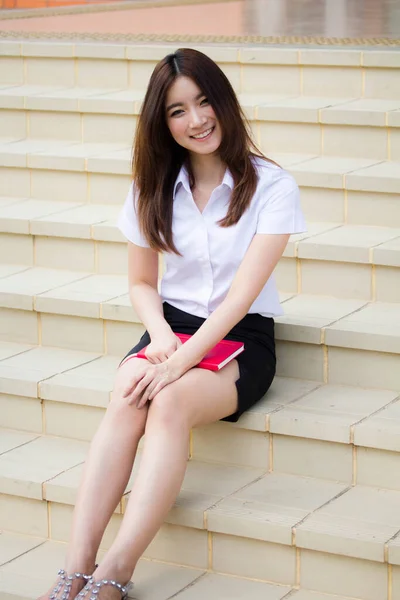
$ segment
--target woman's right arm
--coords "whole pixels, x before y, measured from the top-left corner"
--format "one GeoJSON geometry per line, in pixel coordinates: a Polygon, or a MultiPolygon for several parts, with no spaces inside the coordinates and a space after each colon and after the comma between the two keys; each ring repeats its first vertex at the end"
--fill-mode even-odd
{"type": "Polygon", "coordinates": [[[144,247],[128,242],[128,274],[130,299],[134,309],[150,335],[151,343],[146,352],[147,358],[152,362],[161,362],[167,359],[180,345],[180,340],[174,334],[164,317],[163,311],[162,300],[158,292],[159,257],[157,252],[148,247],[144,247]]]}

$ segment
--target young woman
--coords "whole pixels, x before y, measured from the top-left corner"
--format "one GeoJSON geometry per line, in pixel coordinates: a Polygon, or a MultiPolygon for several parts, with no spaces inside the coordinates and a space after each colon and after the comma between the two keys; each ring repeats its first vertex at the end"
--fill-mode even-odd
{"type": "Polygon", "coordinates": [[[187,464],[190,429],[220,420],[235,421],[267,392],[275,373],[274,316],[282,314],[272,273],[292,233],[305,231],[297,184],[288,173],[262,155],[252,143],[234,91],[220,68],[208,56],[191,49],[181,49],[162,60],[152,74],[138,124],[133,157],[133,182],[119,219],[119,227],[128,239],[129,287],[132,304],[147,330],[137,345],[128,353],[118,369],[112,400],[90,448],[75,508],[71,540],[64,571],[59,574],[58,586],[41,599],[72,600],[78,594],[91,600],[121,600],[138,561],[164,521],[179,492],[187,464]],[[139,440],[146,434],[140,466],[118,535],[99,566],[94,561],[105,529],[126,487],[133,465],[139,440]],[[217,373],[195,367],[212,347],[223,338],[244,342],[246,350],[217,373]],[[163,252],[166,270],[158,292],[159,256],[163,252]],[[183,346],[174,332],[194,334],[183,346]],[[147,344],[146,361],[134,355],[147,344]]]}

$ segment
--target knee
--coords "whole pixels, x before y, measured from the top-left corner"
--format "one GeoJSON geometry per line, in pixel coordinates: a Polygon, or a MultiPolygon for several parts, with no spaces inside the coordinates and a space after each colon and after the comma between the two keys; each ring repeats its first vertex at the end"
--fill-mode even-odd
{"type": "Polygon", "coordinates": [[[186,414],[184,400],[181,396],[173,391],[172,386],[168,386],[160,391],[151,402],[149,409],[149,420],[153,421],[155,420],[160,424],[170,429],[173,428],[177,428],[181,430],[188,427],[188,415],[186,414]]]}
{"type": "Polygon", "coordinates": [[[124,425],[129,424],[140,436],[144,435],[147,413],[147,407],[138,410],[135,405],[130,405],[124,396],[125,386],[124,382],[121,382],[117,376],[113,390],[111,394],[111,399],[107,409],[107,417],[119,425],[124,425]]]}

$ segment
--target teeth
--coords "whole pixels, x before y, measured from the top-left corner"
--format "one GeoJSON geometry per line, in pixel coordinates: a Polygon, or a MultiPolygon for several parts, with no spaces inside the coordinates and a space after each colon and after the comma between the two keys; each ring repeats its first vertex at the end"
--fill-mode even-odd
{"type": "Polygon", "coordinates": [[[192,137],[196,139],[201,139],[209,135],[212,130],[212,128],[209,129],[201,134],[200,134],[193,136],[192,137]]]}

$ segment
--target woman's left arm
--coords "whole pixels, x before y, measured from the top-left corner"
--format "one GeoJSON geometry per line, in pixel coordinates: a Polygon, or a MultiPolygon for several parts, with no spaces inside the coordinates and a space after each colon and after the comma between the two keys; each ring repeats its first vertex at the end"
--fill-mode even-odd
{"type": "Polygon", "coordinates": [[[130,404],[135,403],[139,408],[144,406],[148,400],[152,400],[157,393],[167,385],[178,379],[187,371],[198,364],[207,353],[211,349],[245,316],[267,282],[283,253],[289,238],[290,234],[256,234],[253,239],[241,263],[226,297],[217,308],[190,339],[182,345],[165,362],[151,366],[144,375],[138,375],[126,391],[125,396],[130,404]]]}
{"type": "Polygon", "coordinates": [[[219,306],[207,319],[194,335],[173,354],[167,361],[171,373],[178,373],[179,377],[200,362],[210,349],[226,336],[229,332],[247,313],[269,279],[284,251],[289,239],[290,234],[256,234],[253,239],[241,263],[226,297],[219,306]]]}

